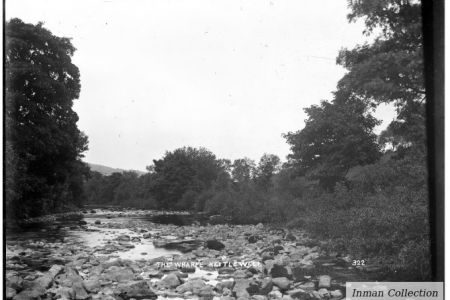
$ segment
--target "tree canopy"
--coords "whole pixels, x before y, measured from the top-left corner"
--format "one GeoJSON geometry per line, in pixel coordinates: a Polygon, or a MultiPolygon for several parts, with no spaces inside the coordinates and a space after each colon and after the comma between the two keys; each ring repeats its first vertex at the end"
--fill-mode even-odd
{"type": "Polygon", "coordinates": [[[81,200],[83,177],[88,168],[81,162],[82,154],[87,148],[87,138],[77,127],[78,116],[72,109],[74,99],[78,98],[80,90],[79,70],[72,62],[71,58],[75,50],[69,39],[55,36],[40,23],[36,25],[27,24],[18,19],[11,19],[5,26],[6,41],[5,48],[5,145],[6,194],[6,202],[9,212],[13,211],[19,216],[37,215],[45,211],[49,211],[70,203],[79,203],[81,200]]]}
{"type": "Polygon", "coordinates": [[[183,147],[170,152],[166,152],[165,156],[161,159],[153,161],[153,166],[147,168],[153,171],[153,181],[151,189],[160,207],[165,208],[171,208],[188,209],[193,207],[195,203],[195,196],[204,190],[208,189],[221,173],[226,172],[223,168],[223,162],[218,160],[213,153],[203,148],[198,149],[190,147],[183,147]]]}

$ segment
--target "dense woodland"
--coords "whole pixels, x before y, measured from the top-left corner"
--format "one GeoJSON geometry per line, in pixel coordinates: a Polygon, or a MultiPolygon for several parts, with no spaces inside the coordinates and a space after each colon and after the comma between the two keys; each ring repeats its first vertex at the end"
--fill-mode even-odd
{"type": "Polygon", "coordinates": [[[266,154],[257,162],[247,158],[232,160],[219,158],[207,149],[184,147],[170,151],[147,167],[148,173],[140,176],[133,172],[117,173],[107,176],[92,171],[86,178],[82,187],[82,179],[86,174],[80,155],[86,148],[86,138],[76,127],[76,114],[71,110],[72,100],[77,98],[80,89],[78,69],[69,62],[74,49],[69,40],[54,37],[40,25],[34,26],[13,19],[6,26],[7,41],[6,170],[6,206],[20,216],[31,216],[68,203],[80,204],[80,198],[89,204],[102,204],[144,208],[187,210],[223,215],[238,223],[273,223],[306,229],[312,236],[324,242],[324,248],[381,263],[386,269],[406,274],[412,279],[430,279],[430,245],[426,151],[424,69],[420,4],[415,1],[396,1],[368,0],[350,2],[349,22],[362,18],[366,25],[365,35],[373,36],[373,42],[340,51],[336,62],[348,71],[338,83],[333,98],[304,109],[307,115],[304,125],[299,119],[299,130],[284,135],[292,151],[284,163],[275,155],[266,154]],[[378,136],[373,129],[381,123],[372,115],[380,103],[394,104],[398,117],[378,136]],[[14,209],[19,202],[21,208],[19,213],[14,209]],[[54,69],[45,68],[49,60],[54,69]]]}

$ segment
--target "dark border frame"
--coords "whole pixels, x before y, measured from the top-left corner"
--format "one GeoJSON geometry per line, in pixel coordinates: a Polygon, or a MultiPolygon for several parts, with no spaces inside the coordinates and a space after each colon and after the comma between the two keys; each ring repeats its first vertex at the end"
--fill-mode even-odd
{"type": "Polygon", "coordinates": [[[422,15],[423,21],[425,81],[427,102],[426,104],[427,114],[427,127],[429,186],[430,213],[432,279],[434,281],[444,281],[445,275],[445,267],[444,250],[445,243],[444,226],[445,222],[444,215],[445,193],[445,140],[444,131],[445,95],[444,91],[445,81],[445,64],[444,53],[445,37],[444,33],[445,23],[445,19],[444,0],[422,0],[422,15]]]}

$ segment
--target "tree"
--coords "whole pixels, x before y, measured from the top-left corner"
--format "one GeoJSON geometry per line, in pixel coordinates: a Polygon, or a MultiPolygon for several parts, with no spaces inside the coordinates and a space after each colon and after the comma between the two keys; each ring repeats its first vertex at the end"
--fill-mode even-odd
{"type": "Polygon", "coordinates": [[[254,161],[248,158],[243,158],[241,159],[237,159],[233,161],[231,174],[234,181],[240,183],[247,183],[253,179],[255,174],[256,169],[256,165],[254,161]]]}
{"type": "Polygon", "coordinates": [[[306,175],[313,179],[318,179],[324,188],[331,189],[337,181],[343,180],[346,174],[351,167],[375,162],[379,158],[380,153],[376,135],[371,131],[380,122],[375,119],[362,101],[354,98],[340,98],[336,97],[332,102],[322,101],[320,105],[314,105],[304,110],[308,116],[305,127],[300,131],[287,133],[285,137],[290,145],[292,153],[288,155],[291,164],[295,166],[301,175],[306,175]]]}
{"type": "Polygon", "coordinates": [[[338,91],[358,97],[375,108],[379,103],[393,103],[397,109],[397,118],[392,126],[394,133],[416,146],[415,149],[425,150],[426,137],[425,126],[425,99],[422,25],[420,1],[408,0],[360,0],[358,1],[350,1],[350,7],[352,11],[348,16],[349,21],[353,21],[359,18],[364,18],[366,25],[365,34],[375,36],[373,43],[360,45],[351,50],[343,49],[339,54],[337,62],[349,71],[338,83],[338,91]]]}
{"type": "MultiPolygon", "coordinates": [[[[190,209],[194,207],[197,196],[203,191],[209,189],[220,173],[225,172],[222,167],[223,162],[216,159],[216,156],[211,152],[203,148],[198,149],[190,147],[178,148],[172,152],[167,152],[162,159],[153,161],[154,165],[146,168],[153,171],[153,182],[150,190],[161,208],[171,208],[190,209]]],[[[204,208],[197,207],[200,210],[204,208]]]]}
{"type": "Polygon", "coordinates": [[[265,189],[268,189],[271,185],[271,180],[273,176],[280,171],[281,167],[281,162],[279,157],[275,155],[271,154],[264,154],[261,158],[258,164],[256,171],[256,180],[259,185],[265,189]]]}
{"type": "Polygon", "coordinates": [[[88,169],[81,160],[82,154],[87,148],[87,138],[77,127],[78,116],[72,109],[74,99],[78,98],[80,90],[79,69],[72,63],[71,58],[75,50],[69,39],[55,36],[40,23],[36,25],[27,24],[18,19],[11,19],[5,26],[5,136],[6,154],[5,161],[7,200],[7,213],[22,217],[36,215],[54,210],[68,204],[80,204],[82,197],[82,184],[88,169]]]}

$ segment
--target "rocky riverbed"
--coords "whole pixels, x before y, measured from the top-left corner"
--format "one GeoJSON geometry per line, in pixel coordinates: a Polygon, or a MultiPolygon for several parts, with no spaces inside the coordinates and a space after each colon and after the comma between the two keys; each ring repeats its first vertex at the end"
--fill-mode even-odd
{"type": "Polygon", "coordinates": [[[44,227],[22,232],[6,232],[6,299],[164,299],[168,298],[185,299],[261,300],[278,299],[343,299],[345,291],[345,281],[353,279],[363,279],[358,271],[351,266],[349,257],[328,256],[300,230],[287,231],[260,224],[256,225],[202,224],[194,221],[187,225],[159,224],[152,221],[154,216],[161,213],[141,211],[111,212],[106,211],[85,211],[81,220],[44,227]]]}

